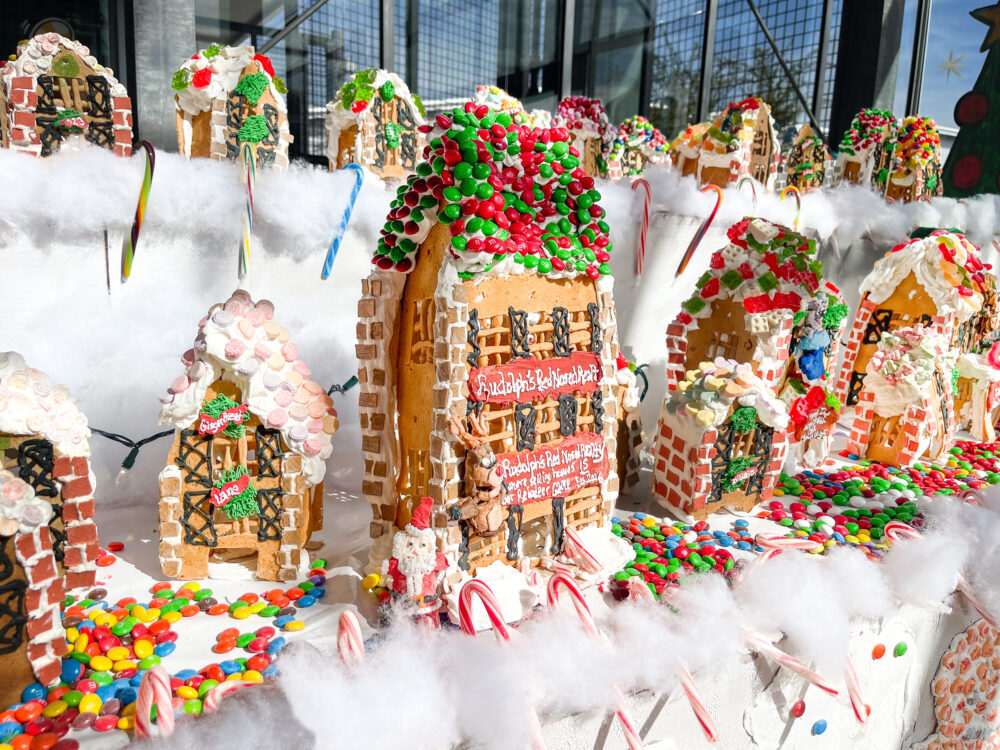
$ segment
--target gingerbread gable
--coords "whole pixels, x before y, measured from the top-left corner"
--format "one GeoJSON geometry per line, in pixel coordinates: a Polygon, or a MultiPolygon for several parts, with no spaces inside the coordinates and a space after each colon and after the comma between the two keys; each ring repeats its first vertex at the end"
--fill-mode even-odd
{"type": "Polygon", "coordinates": [[[696,175],[701,147],[702,140],[712,124],[711,121],[690,125],[675,138],[670,147],[670,155],[673,163],[682,176],[696,175]]]}
{"type": "Polygon", "coordinates": [[[648,164],[664,164],[669,158],[669,143],[663,134],[644,117],[636,115],[623,122],[619,127],[617,136],[610,146],[608,161],[608,176],[615,180],[625,176],[639,176],[648,164]]]}
{"type": "Polygon", "coordinates": [[[891,112],[872,109],[865,109],[858,113],[840,142],[837,155],[835,169],[838,180],[871,187],[880,193],[884,193],[898,124],[891,112]]]}
{"type": "Polygon", "coordinates": [[[823,185],[826,178],[828,164],[830,156],[825,144],[808,126],[804,126],[799,133],[787,156],[785,164],[786,170],[786,185],[793,186],[802,192],[823,185]]]}
{"type": "Polygon", "coordinates": [[[731,103],[706,132],[702,140],[698,164],[697,177],[701,185],[714,184],[722,188],[735,184],[745,175],[753,178],[767,189],[773,189],[780,152],[777,134],[769,106],[760,99],[749,98],[737,103],[731,103]]]}
{"type": "Polygon", "coordinates": [[[85,45],[53,33],[39,34],[19,46],[15,58],[6,62],[0,69],[0,146],[44,157],[57,152],[66,140],[78,138],[111,151],[120,156],[130,156],[132,147],[132,104],[126,89],[114,76],[111,70],[99,64],[85,45]]]}

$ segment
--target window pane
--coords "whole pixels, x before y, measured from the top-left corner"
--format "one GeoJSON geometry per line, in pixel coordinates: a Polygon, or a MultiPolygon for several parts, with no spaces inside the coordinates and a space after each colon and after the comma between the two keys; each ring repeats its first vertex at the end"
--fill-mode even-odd
{"type": "Polygon", "coordinates": [[[955,0],[935,0],[931,11],[922,86],[919,114],[930,117],[943,129],[958,132],[954,117],[954,108],[958,99],[973,87],[987,55],[978,51],[988,32],[988,26],[972,17],[968,11],[985,4],[962,2],[955,0]]]}
{"type": "Polygon", "coordinates": [[[670,139],[689,124],[696,122],[705,25],[706,3],[686,0],[667,0],[657,7],[657,23],[653,40],[653,54],[649,120],[670,139]]]}

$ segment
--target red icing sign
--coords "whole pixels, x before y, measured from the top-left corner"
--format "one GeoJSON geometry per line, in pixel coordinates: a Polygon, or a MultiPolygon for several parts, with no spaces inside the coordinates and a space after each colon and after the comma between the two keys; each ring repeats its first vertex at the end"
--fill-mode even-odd
{"type": "Polygon", "coordinates": [[[578,433],[551,447],[546,445],[532,451],[504,453],[497,456],[499,474],[506,482],[509,490],[505,504],[527,504],[555,497],[564,497],[584,487],[597,484],[608,476],[609,466],[606,445],[602,436],[594,433],[578,433]]]}
{"type": "Polygon", "coordinates": [[[200,413],[200,419],[198,427],[199,434],[217,434],[224,429],[231,423],[238,424],[242,424],[244,420],[244,416],[248,408],[246,404],[242,404],[225,410],[216,418],[211,417],[204,413],[200,413]]]}
{"type": "Polygon", "coordinates": [[[567,357],[555,357],[544,360],[529,358],[504,364],[472,369],[468,381],[471,401],[502,404],[516,402],[538,401],[550,396],[579,392],[590,393],[598,389],[602,375],[602,365],[598,355],[588,352],[575,352],[567,357]]]}
{"type": "Polygon", "coordinates": [[[250,474],[244,474],[236,480],[225,483],[221,488],[212,488],[210,502],[217,507],[223,507],[232,499],[238,496],[249,487],[250,481],[250,474]]]}

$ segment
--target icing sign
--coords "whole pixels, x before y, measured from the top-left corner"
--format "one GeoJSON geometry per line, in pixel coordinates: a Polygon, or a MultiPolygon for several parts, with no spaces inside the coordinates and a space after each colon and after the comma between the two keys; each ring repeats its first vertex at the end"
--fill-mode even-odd
{"type": "Polygon", "coordinates": [[[214,417],[204,412],[200,412],[200,420],[198,426],[198,432],[203,435],[208,434],[217,434],[226,428],[229,424],[242,425],[244,421],[248,408],[247,404],[242,404],[223,410],[218,417],[214,417]]]}
{"type": "Polygon", "coordinates": [[[577,392],[590,393],[598,390],[602,374],[602,367],[598,355],[587,352],[575,352],[567,357],[557,357],[544,360],[524,359],[504,364],[471,369],[468,382],[471,401],[501,404],[515,402],[538,401],[548,397],[577,392]]]}
{"type": "Polygon", "coordinates": [[[546,445],[534,451],[505,453],[497,455],[498,471],[507,484],[508,492],[505,503],[522,505],[555,497],[564,497],[584,487],[597,484],[608,476],[609,464],[605,442],[601,435],[592,433],[578,433],[555,445],[546,445]]]}
{"type": "Polygon", "coordinates": [[[211,503],[218,507],[223,507],[231,500],[246,491],[250,485],[250,475],[244,473],[235,480],[223,483],[221,487],[211,489],[211,503]]]}

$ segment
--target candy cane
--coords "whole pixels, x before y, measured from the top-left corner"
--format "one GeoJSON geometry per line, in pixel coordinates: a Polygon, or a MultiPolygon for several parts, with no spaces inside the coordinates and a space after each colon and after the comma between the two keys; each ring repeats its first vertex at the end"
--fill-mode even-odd
{"type": "Polygon", "coordinates": [[[838,691],[829,680],[809,668],[801,662],[774,645],[760,634],[749,630],[745,635],[745,640],[749,648],[771,659],[780,665],[787,668],[803,677],[820,689],[832,695],[838,695],[838,691]]]}
{"type": "MultiPolygon", "coordinates": [[[[562,573],[556,573],[549,580],[547,587],[547,597],[549,606],[554,609],[558,604],[560,587],[564,588],[570,593],[577,614],[583,625],[584,630],[592,637],[606,644],[606,639],[598,629],[592,615],[591,611],[575,581],[570,577],[562,573]]],[[[620,722],[630,750],[644,750],[644,745],[640,735],[626,708],[624,697],[617,685],[611,685],[616,707],[616,714],[620,722]]]]}
{"type": "Polygon", "coordinates": [[[679,277],[684,271],[692,258],[698,246],[713,222],[721,205],[723,194],[721,189],[712,183],[701,188],[702,193],[713,191],[716,193],[716,203],[709,215],[696,232],[689,245],[682,257],[680,263],[674,277],[679,277]]]}
{"type": "Polygon", "coordinates": [[[636,275],[641,277],[643,270],[649,221],[649,212],[651,201],[651,190],[647,181],[642,178],[638,178],[632,184],[631,189],[635,190],[640,187],[644,190],[645,194],[641,227],[636,265],[636,275]]]}
{"type": "Polygon", "coordinates": [[[351,669],[363,663],[365,658],[365,648],[359,619],[355,609],[345,609],[341,614],[338,621],[338,654],[343,664],[351,669]]]}
{"type": "Polygon", "coordinates": [[[593,573],[601,572],[603,566],[600,562],[585,546],[576,529],[568,524],[565,529],[565,537],[563,547],[563,553],[580,561],[581,566],[586,570],[593,573]]]}
{"type": "Polygon", "coordinates": [[[765,550],[755,561],[755,565],[761,565],[786,549],[799,549],[809,551],[823,550],[823,545],[819,542],[803,537],[770,536],[758,534],[755,540],[756,544],[765,550]]]}
{"type": "Polygon", "coordinates": [[[351,163],[345,166],[344,170],[353,170],[355,174],[355,183],[352,189],[348,205],[342,218],[336,235],[328,251],[321,275],[324,280],[329,277],[336,257],[343,239],[364,179],[364,172],[359,165],[351,163]]]}
{"type": "Polygon", "coordinates": [[[157,704],[157,724],[161,738],[173,733],[174,722],[172,695],[169,675],[161,665],[154,665],[144,675],[137,695],[135,717],[135,733],[137,738],[151,738],[151,712],[153,703],[157,704]]]}
{"type": "MultiPolygon", "coordinates": [[[[498,603],[492,590],[485,582],[477,579],[470,579],[461,588],[459,594],[459,618],[462,631],[468,635],[475,637],[476,633],[472,615],[472,596],[478,597],[486,610],[491,622],[493,631],[498,641],[510,642],[510,634],[498,603]]],[[[532,745],[535,750],[546,750],[546,745],[542,733],[541,726],[536,713],[529,704],[528,711],[528,716],[532,740],[532,745]]]]}
{"type": "Polygon", "coordinates": [[[255,182],[257,155],[256,147],[253,143],[245,142],[241,146],[240,161],[244,166],[244,175],[246,191],[246,202],[243,220],[243,231],[238,268],[238,275],[241,280],[248,274],[254,208],[253,207],[253,189],[255,182]]]}
{"type": "Polygon", "coordinates": [[[747,176],[743,176],[739,181],[737,185],[737,191],[740,191],[744,183],[749,183],[752,194],[752,201],[754,213],[756,213],[758,201],[757,190],[757,182],[753,177],[747,176]]]}
{"type": "Polygon", "coordinates": [[[850,658],[848,656],[845,674],[845,680],[852,709],[859,723],[866,723],[868,716],[868,710],[861,694],[859,682],[856,671],[850,658]]]}
{"type": "Polygon", "coordinates": [[[678,668],[682,687],[694,711],[696,718],[710,742],[717,742],[717,729],[704,703],[689,671],[686,666],[678,662],[678,668]]]}
{"type": "Polygon", "coordinates": [[[134,220],[130,233],[125,237],[122,248],[121,269],[121,278],[122,284],[130,277],[132,266],[145,214],[152,182],[155,164],[155,148],[147,141],[141,140],[137,143],[145,150],[145,170],[134,220]]]}
{"type": "Polygon", "coordinates": [[[793,227],[794,231],[798,231],[800,213],[801,211],[801,194],[797,187],[789,185],[783,189],[780,195],[781,200],[784,201],[789,193],[794,196],[796,209],[795,210],[795,217],[793,227]]]}
{"type": "Polygon", "coordinates": [[[205,695],[203,707],[204,711],[210,713],[217,710],[222,699],[231,694],[245,687],[256,684],[258,684],[240,680],[227,680],[215,686],[205,695]]]}

